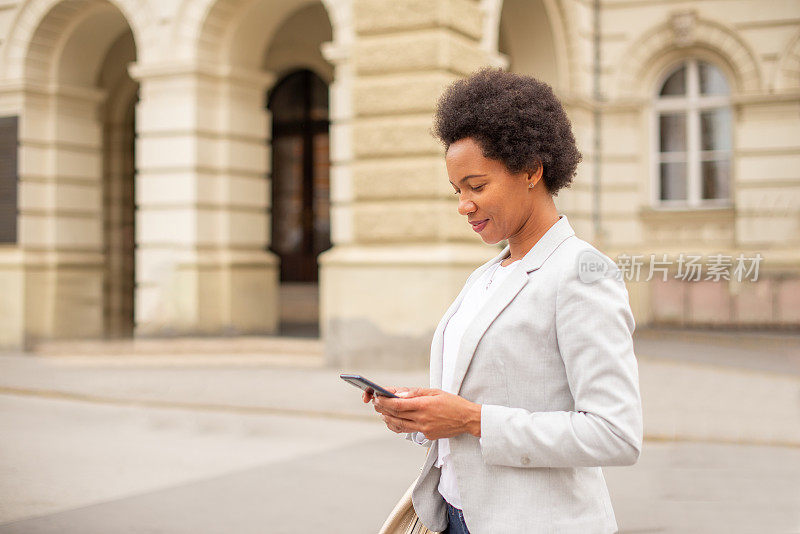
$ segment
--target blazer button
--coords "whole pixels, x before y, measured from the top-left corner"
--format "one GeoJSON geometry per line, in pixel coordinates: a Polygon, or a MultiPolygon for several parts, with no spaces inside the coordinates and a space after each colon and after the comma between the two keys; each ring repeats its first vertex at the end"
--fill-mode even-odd
{"type": "Polygon", "coordinates": [[[521,461],[522,465],[526,465],[526,466],[530,464],[530,460],[527,456],[523,456],[521,459],[521,461]]]}

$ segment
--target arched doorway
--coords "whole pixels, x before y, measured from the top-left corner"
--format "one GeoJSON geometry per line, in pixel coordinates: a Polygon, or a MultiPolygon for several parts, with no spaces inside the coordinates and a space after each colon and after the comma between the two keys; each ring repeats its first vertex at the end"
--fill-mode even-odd
{"type": "Polygon", "coordinates": [[[302,69],[291,73],[281,79],[270,92],[268,105],[272,118],[272,196],[272,237],[270,249],[280,257],[280,283],[318,283],[317,255],[331,247],[330,230],[329,155],[328,87],[322,79],[310,70],[302,69]]]}
{"type": "Polygon", "coordinates": [[[138,86],[127,73],[128,65],[136,60],[136,43],[129,21],[117,5],[107,1],[85,2],[53,2],[32,33],[22,58],[22,74],[31,97],[23,100],[22,121],[30,131],[18,144],[22,158],[53,162],[45,166],[30,167],[20,172],[20,191],[37,201],[20,208],[21,223],[29,229],[21,238],[20,247],[30,252],[31,264],[26,268],[27,286],[33,289],[26,298],[27,312],[26,335],[29,340],[41,339],[132,336],[134,329],[133,314],[134,262],[134,169],[133,158],[134,128],[133,107],[138,86]],[[57,261],[40,261],[51,254],[57,261]],[[44,93],[36,87],[49,87],[44,93]]]}
{"type": "Polygon", "coordinates": [[[132,80],[126,67],[136,59],[136,52],[132,34],[128,31],[121,35],[109,49],[99,75],[99,85],[105,92],[106,97],[100,115],[103,126],[103,249],[104,254],[103,315],[105,336],[111,338],[132,337],[135,329],[135,252],[136,245],[135,230],[135,184],[136,180],[135,159],[135,106],[138,99],[138,84],[132,80]]]}
{"type": "Polygon", "coordinates": [[[227,192],[225,214],[226,232],[219,244],[236,248],[231,265],[225,267],[231,280],[226,291],[230,305],[229,315],[241,323],[250,322],[252,312],[239,303],[254,300],[236,280],[240,269],[248,268],[248,287],[258,283],[258,319],[251,322],[262,325],[265,332],[319,337],[319,291],[316,256],[330,245],[328,205],[328,89],[333,79],[333,66],[322,56],[321,45],[333,41],[333,31],[326,5],[319,1],[297,0],[218,0],[207,11],[197,40],[200,62],[221,66],[217,99],[225,120],[220,124],[228,161],[216,171],[227,192]]]}
{"type": "Polygon", "coordinates": [[[331,247],[330,216],[329,144],[329,83],[333,76],[332,66],[321,56],[321,44],[332,40],[332,30],[327,12],[321,3],[313,3],[294,10],[278,26],[263,58],[263,70],[276,74],[276,82],[268,92],[267,104],[271,125],[269,148],[271,159],[270,250],[279,258],[279,330],[280,335],[319,337],[319,254],[331,247]]]}
{"type": "Polygon", "coordinates": [[[513,72],[533,76],[559,89],[560,64],[558,60],[553,28],[544,0],[504,0],[502,4],[498,42],[498,50],[507,57],[509,62],[508,69],[513,72]]]}
{"type": "MultiPolygon", "coordinates": [[[[573,126],[573,131],[592,131],[595,127],[592,113],[586,111],[585,107],[576,107],[569,95],[574,94],[578,88],[575,84],[580,83],[581,77],[575,77],[574,58],[575,51],[568,45],[568,32],[574,31],[566,21],[573,10],[568,4],[557,0],[503,0],[499,13],[498,50],[507,61],[509,71],[533,77],[550,85],[560,98],[573,126]]],[[[595,192],[593,177],[589,174],[585,179],[578,180],[569,193],[554,198],[557,209],[570,217],[570,222],[580,235],[594,236],[598,227],[595,204],[599,196],[595,192]]],[[[593,147],[581,146],[585,160],[578,172],[598,174],[585,162],[596,160],[593,147]]]]}

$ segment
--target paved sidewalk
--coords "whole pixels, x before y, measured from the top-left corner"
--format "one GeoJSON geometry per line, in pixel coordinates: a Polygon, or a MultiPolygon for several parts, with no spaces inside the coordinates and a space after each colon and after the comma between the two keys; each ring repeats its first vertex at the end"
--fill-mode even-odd
{"type": "MultiPolygon", "coordinates": [[[[186,354],[178,356],[101,356],[79,357],[66,356],[48,357],[21,355],[0,355],[0,393],[91,401],[99,403],[192,408],[208,411],[231,411],[270,414],[321,416],[341,418],[372,419],[372,414],[360,400],[360,391],[339,379],[340,370],[324,367],[321,359],[298,357],[296,362],[259,355],[219,356],[186,354]]],[[[427,372],[373,371],[363,373],[378,383],[428,386],[427,372]]]]}
{"type": "Polygon", "coordinates": [[[728,331],[688,330],[662,328],[637,329],[634,335],[636,353],[647,357],[687,362],[702,363],[724,367],[800,375],[800,332],[741,331],[737,330],[728,331]]]}
{"type": "MultiPolygon", "coordinates": [[[[229,339],[149,340],[111,344],[104,355],[102,343],[49,344],[35,354],[7,354],[0,356],[0,393],[77,399],[103,403],[179,407],[208,410],[368,419],[371,415],[360,402],[358,390],[338,379],[339,372],[359,372],[383,385],[427,386],[427,371],[404,371],[340,369],[325,367],[319,340],[276,338],[237,338],[229,339]]],[[[800,344],[795,336],[748,338],[703,336],[689,332],[679,336],[671,331],[640,332],[636,344],[647,438],[669,441],[673,439],[771,445],[800,445],[800,373],[792,372],[800,354],[800,344]],[[735,364],[743,360],[745,351],[749,354],[748,367],[735,364]]]]}
{"type": "Polygon", "coordinates": [[[0,446],[0,533],[103,534],[243,534],[324,532],[330,534],[375,531],[414,476],[423,458],[423,450],[387,431],[377,420],[370,421],[114,405],[0,394],[0,427],[4,436],[0,446]],[[385,491],[375,492],[378,480],[385,491]]]}
{"type": "MultiPolygon", "coordinates": [[[[99,405],[91,403],[0,395],[0,427],[5,431],[0,452],[0,534],[264,534],[323,532],[327,534],[374,534],[423,461],[423,449],[393,435],[376,422],[268,415],[198,412],[174,409],[99,405]]],[[[624,534],[658,532],[667,534],[800,533],[800,449],[791,448],[679,442],[669,443],[646,441],[636,466],[603,468],[620,530],[624,534]]]]}
{"type": "MultiPolygon", "coordinates": [[[[421,451],[383,428],[376,415],[359,401],[359,391],[338,379],[339,372],[363,370],[325,368],[318,341],[256,338],[234,340],[159,340],[103,346],[54,344],[35,354],[4,354],[0,361],[0,533],[139,533],[374,532],[421,463],[421,451]]],[[[800,532],[800,375],[793,372],[792,338],[773,345],[759,341],[719,342],[658,332],[637,340],[646,439],[642,457],[635,467],[604,468],[621,532],[800,532]],[[734,363],[745,351],[767,365],[734,363]],[[722,358],[720,366],[707,363],[722,358]]],[[[386,385],[426,385],[428,373],[370,370],[363,374],[386,385]]]]}

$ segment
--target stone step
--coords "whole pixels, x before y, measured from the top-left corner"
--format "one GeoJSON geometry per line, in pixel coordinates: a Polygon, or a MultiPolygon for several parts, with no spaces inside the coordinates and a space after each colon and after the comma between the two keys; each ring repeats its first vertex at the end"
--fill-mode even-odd
{"type": "Polygon", "coordinates": [[[317,338],[310,338],[275,336],[242,336],[240,337],[188,337],[111,340],[85,340],[47,341],[36,343],[29,352],[41,356],[86,356],[95,355],[102,356],[125,355],[227,354],[245,354],[296,355],[323,358],[323,342],[317,338]]]}

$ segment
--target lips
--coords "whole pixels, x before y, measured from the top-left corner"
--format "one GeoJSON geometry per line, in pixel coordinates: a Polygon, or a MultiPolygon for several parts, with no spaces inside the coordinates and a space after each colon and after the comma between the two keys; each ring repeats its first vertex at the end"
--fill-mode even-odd
{"type": "Polygon", "coordinates": [[[477,221],[478,222],[469,221],[472,226],[474,231],[479,232],[483,230],[488,222],[488,218],[487,220],[477,221]]]}

